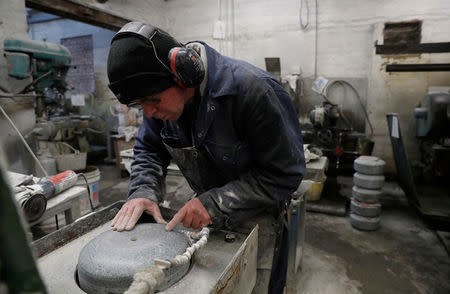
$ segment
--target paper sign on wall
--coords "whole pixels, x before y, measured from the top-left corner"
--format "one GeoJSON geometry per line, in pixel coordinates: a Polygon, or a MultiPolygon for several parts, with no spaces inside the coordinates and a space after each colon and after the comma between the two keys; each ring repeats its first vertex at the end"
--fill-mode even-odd
{"type": "Polygon", "coordinates": [[[85,95],[81,94],[72,94],[71,96],[71,100],[72,106],[85,106],[85,95]]]}

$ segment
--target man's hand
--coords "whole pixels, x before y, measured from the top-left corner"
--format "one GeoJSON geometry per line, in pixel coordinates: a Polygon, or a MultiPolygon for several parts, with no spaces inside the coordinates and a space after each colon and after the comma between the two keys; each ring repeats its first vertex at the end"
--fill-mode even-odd
{"type": "Polygon", "coordinates": [[[162,224],[168,224],[163,218],[158,207],[157,203],[145,198],[136,198],[130,200],[125,203],[112,221],[111,226],[115,228],[113,229],[119,231],[128,230],[132,230],[140,217],[144,211],[149,214],[153,216],[156,222],[162,224]]]}
{"type": "Polygon", "coordinates": [[[198,198],[194,198],[188,202],[183,206],[166,226],[166,231],[172,230],[179,222],[183,221],[183,225],[188,228],[190,227],[196,229],[201,229],[206,226],[212,223],[211,219],[209,214],[203,205],[198,198]]]}

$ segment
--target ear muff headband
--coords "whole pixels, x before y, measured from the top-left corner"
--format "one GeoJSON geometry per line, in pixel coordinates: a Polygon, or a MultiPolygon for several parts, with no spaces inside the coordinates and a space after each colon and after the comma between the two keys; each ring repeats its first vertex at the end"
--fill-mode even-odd
{"type": "Polygon", "coordinates": [[[154,36],[158,33],[158,29],[150,25],[139,22],[129,22],[122,27],[112,38],[111,43],[115,40],[122,37],[129,36],[136,36],[142,39],[147,42],[149,42],[153,49],[156,58],[161,64],[165,68],[171,73],[173,73],[161,59],[160,59],[156,50],[156,47],[153,41],[154,36]]]}
{"type": "Polygon", "coordinates": [[[185,48],[180,42],[178,47],[174,47],[169,51],[168,58],[171,69],[166,65],[158,55],[153,39],[156,34],[160,33],[159,29],[153,26],[139,22],[129,22],[122,27],[114,36],[111,42],[119,38],[127,36],[136,36],[151,44],[156,58],[168,71],[170,73],[174,75],[179,86],[184,87],[197,87],[202,81],[205,75],[205,71],[202,60],[194,50],[190,48],[185,48]]]}

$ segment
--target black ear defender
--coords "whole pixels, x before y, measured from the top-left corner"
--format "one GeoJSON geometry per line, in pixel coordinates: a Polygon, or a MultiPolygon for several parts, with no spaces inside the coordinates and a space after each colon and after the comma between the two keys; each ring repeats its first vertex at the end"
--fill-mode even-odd
{"type": "Polygon", "coordinates": [[[188,88],[194,88],[200,85],[203,80],[205,75],[205,71],[203,63],[200,57],[194,49],[185,47],[175,47],[170,50],[168,55],[168,59],[170,66],[172,72],[183,87],[188,88]]]}
{"type": "Polygon", "coordinates": [[[116,39],[126,36],[136,36],[150,43],[153,49],[156,58],[174,77],[174,79],[180,87],[189,88],[194,88],[200,85],[204,78],[205,74],[205,68],[202,60],[199,55],[194,49],[185,47],[183,44],[178,42],[167,33],[151,25],[140,22],[128,22],[113,36],[111,43],[116,39]],[[178,43],[180,47],[175,47],[171,48],[168,54],[167,61],[170,66],[170,68],[158,55],[159,48],[156,48],[154,40],[159,40],[164,43],[178,43]]]}

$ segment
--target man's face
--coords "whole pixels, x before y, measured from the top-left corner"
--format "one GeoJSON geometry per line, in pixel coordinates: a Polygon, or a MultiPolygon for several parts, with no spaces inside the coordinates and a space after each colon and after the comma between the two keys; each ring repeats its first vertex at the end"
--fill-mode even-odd
{"type": "Polygon", "coordinates": [[[195,89],[185,89],[175,86],[166,90],[162,92],[151,96],[147,96],[137,100],[135,102],[140,104],[143,109],[144,115],[149,118],[154,117],[158,119],[174,121],[178,119],[181,115],[183,111],[185,103],[192,99],[195,89]]]}

